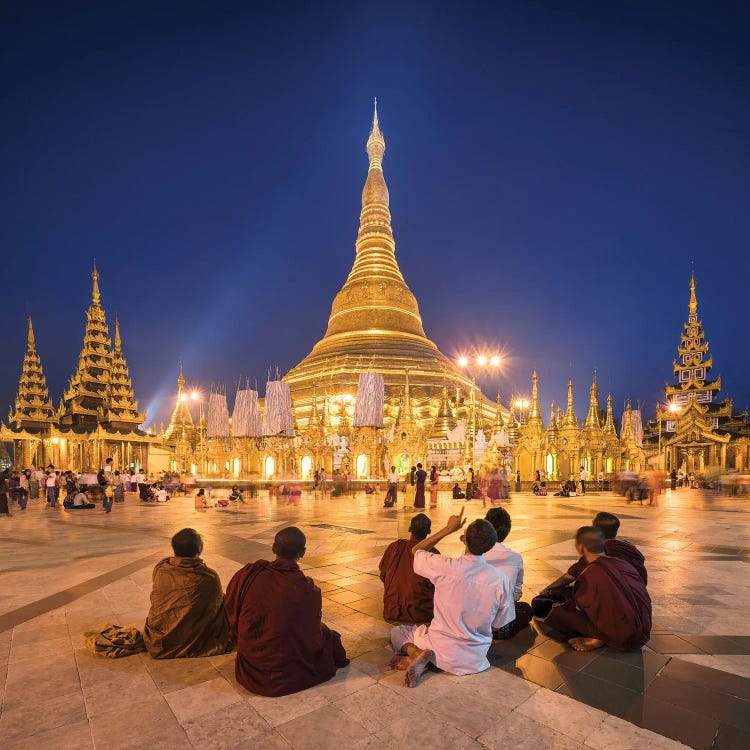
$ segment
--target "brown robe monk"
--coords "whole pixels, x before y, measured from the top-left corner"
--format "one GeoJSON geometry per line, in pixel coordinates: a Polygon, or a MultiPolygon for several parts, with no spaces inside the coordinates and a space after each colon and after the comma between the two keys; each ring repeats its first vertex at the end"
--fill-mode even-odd
{"type": "Polygon", "coordinates": [[[297,692],[329,680],[337,670],[349,663],[339,635],[322,623],[322,594],[310,577],[305,576],[295,561],[278,558],[272,562],[261,560],[246,566],[235,574],[228,585],[225,604],[232,636],[237,644],[235,675],[238,682],[252,692],[264,696],[281,696],[297,692]]]}
{"type": "Polygon", "coordinates": [[[396,540],[390,544],[384,553],[379,565],[380,577],[384,584],[383,609],[384,620],[411,624],[426,623],[433,619],[433,608],[434,586],[429,580],[415,573],[413,569],[413,557],[411,549],[421,542],[418,538],[396,540]]]}
{"type": "Polygon", "coordinates": [[[210,568],[198,557],[169,557],[159,562],[154,569],[150,608],[143,634],[145,645],[150,655],[155,659],[210,656],[225,653],[231,649],[228,623],[224,609],[222,587],[218,574],[210,568]]]}
{"type": "MultiPolygon", "coordinates": [[[[627,541],[618,539],[606,539],[604,543],[605,545],[605,552],[607,556],[624,560],[632,565],[637,571],[646,586],[648,582],[648,577],[645,565],[645,557],[636,546],[627,541]]],[[[582,557],[568,569],[567,575],[574,579],[578,577],[587,565],[585,558],[582,557]]]]}
{"type": "Polygon", "coordinates": [[[651,601],[641,576],[631,564],[615,557],[600,556],[584,568],[572,586],[572,598],[564,604],[553,607],[545,622],[562,633],[598,639],[615,650],[628,651],[639,649],[649,640],[651,628],[651,601]]]}

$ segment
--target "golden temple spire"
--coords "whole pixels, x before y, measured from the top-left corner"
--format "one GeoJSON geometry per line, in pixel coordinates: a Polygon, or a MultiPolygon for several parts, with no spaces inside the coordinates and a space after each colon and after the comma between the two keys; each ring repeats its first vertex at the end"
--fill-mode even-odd
{"type": "Polygon", "coordinates": [[[94,264],[92,275],[93,284],[92,287],[92,302],[95,306],[100,304],[100,292],[98,282],[99,276],[96,264],[94,264]]]}
{"type": "Polygon", "coordinates": [[[694,273],[691,273],[690,286],[690,291],[689,314],[693,316],[697,315],[698,304],[695,290],[696,286],[694,273]]]}
{"type": "MultiPolygon", "coordinates": [[[[183,372],[183,364],[181,359],[179,362],[179,373],[177,381],[178,385],[178,395],[183,393],[184,391],[185,380],[183,372]]],[[[119,334],[119,327],[118,332],[119,334]]]]}
{"type": "Polygon", "coordinates": [[[119,352],[122,350],[122,346],[119,325],[119,319],[116,314],[115,321],[114,352],[119,352]]]}
{"type": "Polygon", "coordinates": [[[502,411],[501,395],[498,391],[496,402],[496,412],[495,423],[494,427],[497,432],[505,428],[505,422],[503,418],[502,411]]]}
{"type": "Polygon", "coordinates": [[[614,423],[612,404],[612,396],[610,392],[607,397],[607,408],[606,419],[605,424],[603,429],[605,434],[611,434],[616,436],[616,429],[614,423]]]}
{"type": "Polygon", "coordinates": [[[567,402],[567,406],[562,426],[578,428],[578,421],[574,410],[573,387],[573,382],[571,378],[568,383],[567,402]]]}
{"type": "Polygon", "coordinates": [[[597,429],[601,427],[599,419],[599,410],[598,387],[596,379],[596,373],[595,371],[590,389],[590,401],[589,410],[585,422],[586,427],[597,429]]]}
{"type": "Polygon", "coordinates": [[[555,406],[554,402],[551,402],[550,407],[550,415],[548,427],[548,430],[555,431],[557,427],[555,419],[555,406]]]}
{"type": "Polygon", "coordinates": [[[35,352],[35,337],[32,322],[32,318],[30,314],[28,317],[28,322],[27,343],[29,352],[35,352]]]}
{"type": "Polygon", "coordinates": [[[529,417],[528,422],[531,425],[543,425],[539,404],[538,385],[538,376],[536,371],[534,369],[532,376],[532,393],[529,417]]]}

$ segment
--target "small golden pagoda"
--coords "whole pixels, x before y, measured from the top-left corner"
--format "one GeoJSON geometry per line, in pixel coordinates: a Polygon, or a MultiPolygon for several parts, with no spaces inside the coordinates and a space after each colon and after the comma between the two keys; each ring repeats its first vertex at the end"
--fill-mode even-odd
{"type": "MultiPolygon", "coordinates": [[[[379,123],[376,103],[372,126],[366,148],[369,160],[369,170],[363,190],[359,229],[355,245],[355,261],[347,279],[333,302],[326,332],[305,359],[287,373],[284,379],[289,383],[298,425],[307,424],[313,407],[313,395],[317,385],[324,384],[330,401],[335,405],[344,397],[355,394],[359,373],[370,370],[384,375],[388,415],[402,401],[405,373],[409,372],[411,391],[400,405],[402,418],[407,414],[428,431],[439,411],[443,387],[460,388],[467,392],[472,388],[471,380],[458,370],[425,334],[416,299],[403,277],[396,259],[388,192],[382,165],[386,144],[379,123]]],[[[346,416],[350,419],[354,411],[347,407],[346,416]]],[[[491,416],[495,411],[489,403],[491,416]]]]}
{"type": "Polygon", "coordinates": [[[126,361],[123,353],[118,319],[116,316],[114,347],[112,355],[109,385],[102,422],[107,425],[117,429],[129,431],[135,429],[144,422],[146,417],[145,412],[139,412],[132,385],[126,361]]]}
{"type": "Polygon", "coordinates": [[[64,392],[60,410],[60,425],[67,425],[96,427],[104,414],[109,390],[112,362],[111,344],[105,313],[100,303],[99,275],[95,266],[92,273],[92,301],[87,313],[87,320],[82,349],[80,353],[77,370],[70,379],[68,389],[64,392]]]}

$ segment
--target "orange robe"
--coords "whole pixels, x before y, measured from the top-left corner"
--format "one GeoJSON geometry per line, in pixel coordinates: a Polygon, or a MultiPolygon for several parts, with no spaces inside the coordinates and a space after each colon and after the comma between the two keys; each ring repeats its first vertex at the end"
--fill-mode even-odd
{"type": "Polygon", "coordinates": [[[265,696],[281,696],[297,692],[329,680],[337,670],[349,663],[339,635],[322,623],[322,597],[320,589],[299,568],[295,562],[278,559],[273,562],[261,560],[245,566],[235,574],[228,585],[225,604],[233,640],[237,643],[235,675],[238,682],[253,693],[265,696]]]}
{"type": "MultiPolygon", "coordinates": [[[[637,547],[628,541],[617,539],[607,539],[605,542],[605,551],[607,556],[617,558],[625,561],[631,564],[639,574],[643,581],[644,585],[647,585],[648,579],[644,556],[637,547]]],[[[586,567],[587,564],[583,556],[578,561],[571,566],[567,572],[572,578],[577,578],[586,567]]]]}
{"type": "Polygon", "coordinates": [[[155,659],[210,656],[225,653],[231,649],[228,623],[224,609],[224,600],[220,577],[199,558],[170,557],[159,562],[154,568],[150,610],[147,617],[143,635],[146,647],[151,656],[155,659]]]}
{"type": "Polygon", "coordinates": [[[545,622],[562,633],[597,638],[615,650],[626,651],[640,649],[650,638],[652,612],[651,601],[642,578],[632,565],[617,558],[602,556],[587,566],[574,582],[572,589],[572,598],[564,604],[553,607],[545,622]]]}
{"type": "MultiPolygon", "coordinates": [[[[385,620],[412,624],[430,622],[433,618],[433,608],[434,586],[429,580],[415,573],[413,567],[413,556],[410,550],[420,542],[413,539],[399,539],[390,544],[384,553],[379,565],[380,577],[384,584],[384,601],[383,616],[385,620]]],[[[437,550],[432,551],[438,554],[437,550]]]]}

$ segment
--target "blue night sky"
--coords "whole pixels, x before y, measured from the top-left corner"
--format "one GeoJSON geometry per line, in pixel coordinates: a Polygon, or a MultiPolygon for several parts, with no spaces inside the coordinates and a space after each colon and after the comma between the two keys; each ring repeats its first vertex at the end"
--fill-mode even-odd
{"type": "Polygon", "coordinates": [[[5,2],[1,12],[0,160],[3,350],[0,360],[0,405],[12,402],[25,346],[25,316],[34,316],[38,349],[56,403],[78,360],[95,257],[109,323],[119,314],[125,350],[138,397],[155,423],[169,419],[180,358],[188,381],[206,387],[223,382],[231,394],[239,378],[264,381],[269,367],[285,371],[303,358],[325,330],[330,304],[352,265],[374,95],[387,143],[384,163],[400,266],[419,302],[426,331],[447,355],[486,341],[508,351],[502,375],[483,383],[488,394],[528,391],[531,369],[538,369],[545,419],[550,400],[564,401],[568,377],[576,382],[576,411],[585,417],[593,368],[604,394],[611,389],[618,412],[625,398],[646,403],[661,399],[687,310],[689,276],[694,262],[702,320],[725,391],[740,408],[750,403],[750,348],[747,343],[748,238],[750,234],[750,83],[748,10],[740,3],[592,2],[400,3],[89,3],[5,2]]]}

